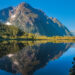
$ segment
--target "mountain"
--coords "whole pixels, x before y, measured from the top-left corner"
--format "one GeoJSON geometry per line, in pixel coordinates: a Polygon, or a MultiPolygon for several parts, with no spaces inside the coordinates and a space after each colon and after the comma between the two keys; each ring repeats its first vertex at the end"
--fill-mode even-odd
{"type": "Polygon", "coordinates": [[[71,31],[71,32],[75,37],[75,31],[71,31]]]}
{"type": "Polygon", "coordinates": [[[14,25],[18,27],[24,31],[30,33],[38,34],[39,35],[54,36],[58,35],[61,36],[70,36],[71,34],[69,30],[61,23],[55,18],[49,17],[42,11],[38,9],[36,9],[32,7],[28,4],[23,2],[24,3],[22,3],[15,7],[12,7],[6,8],[0,11],[0,21],[7,24],[8,25],[14,25]]]}

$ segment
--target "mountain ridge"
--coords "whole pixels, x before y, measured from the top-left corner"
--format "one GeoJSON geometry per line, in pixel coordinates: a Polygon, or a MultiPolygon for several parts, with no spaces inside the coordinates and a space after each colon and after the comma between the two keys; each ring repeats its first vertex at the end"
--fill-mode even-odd
{"type": "Polygon", "coordinates": [[[42,11],[38,9],[32,7],[28,4],[23,2],[22,3],[15,7],[10,8],[12,9],[7,8],[8,10],[8,11],[7,13],[5,9],[3,10],[2,10],[3,12],[4,10],[4,16],[1,12],[0,10],[0,14],[1,13],[0,15],[0,19],[2,23],[3,22],[7,24],[8,25],[13,25],[17,26],[22,30],[29,33],[33,33],[39,35],[54,36],[58,36],[56,35],[61,36],[67,36],[65,35],[70,36],[71,35],[70,31],[59,21],[55,18],[52,18],[52,19],[49,17],[42,11]]]}

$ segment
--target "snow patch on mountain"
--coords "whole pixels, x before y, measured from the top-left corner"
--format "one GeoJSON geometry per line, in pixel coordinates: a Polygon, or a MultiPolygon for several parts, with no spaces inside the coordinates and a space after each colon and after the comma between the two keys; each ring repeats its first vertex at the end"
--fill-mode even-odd
{"type": "Polygon", "coordinates": [[[7,25],[13,25],[9,22],[4,23],[7,25]]]}
{"type": "Polygon", "coordinates": [[[16,16],[17,15],[12,15],[11,17],[13,20],[16,16]]]}
{"type": "Polygon", "coordinates": [[[8,54],[10,55],[6,55],[9,57],[15,56],[12,54],[8,54]]]}

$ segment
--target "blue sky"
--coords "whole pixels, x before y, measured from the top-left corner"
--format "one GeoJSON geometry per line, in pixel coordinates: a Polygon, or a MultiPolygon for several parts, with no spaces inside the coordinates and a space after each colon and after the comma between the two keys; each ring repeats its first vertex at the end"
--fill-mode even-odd
{"type": "Polygon", "coordinates": [[[67,27],[72,31],[75,31],[75,0],[0,0],[0,9],[1,9],[11,6],[15,6],[22,2],[27,2],[28,3],[35,8],[41,9],[42,10],[50,17],[55,17],[59,20],[67,27]]]}

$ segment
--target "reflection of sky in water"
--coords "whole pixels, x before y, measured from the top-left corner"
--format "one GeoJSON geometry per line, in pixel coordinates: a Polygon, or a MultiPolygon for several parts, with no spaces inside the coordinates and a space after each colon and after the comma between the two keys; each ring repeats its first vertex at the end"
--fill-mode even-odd
{"type": "Polygon", "coordinates": [[[69,50],[62,55],[59,59],[52,61],[49,62],[46,67],[43,68],[35,72],[34,75],[69,75],[69,71],[72,66],[73,57],[75,57],[75,49],[74,48],[70,48],[69,50]]]}
{"type": "Polygon", "coordinates": [[[72,47],[75,48],[75,44],[74,43],[72,47]]]}
{"type": "Polygon", "coordinates": [[[20,74],[13,74],[0,70],[0,75],[22,75],[20,74]]]}
{"type": "Polygon", "coordinates": [[[0,70],[0,75],[11,75],[13,74],[0,70]]]}

